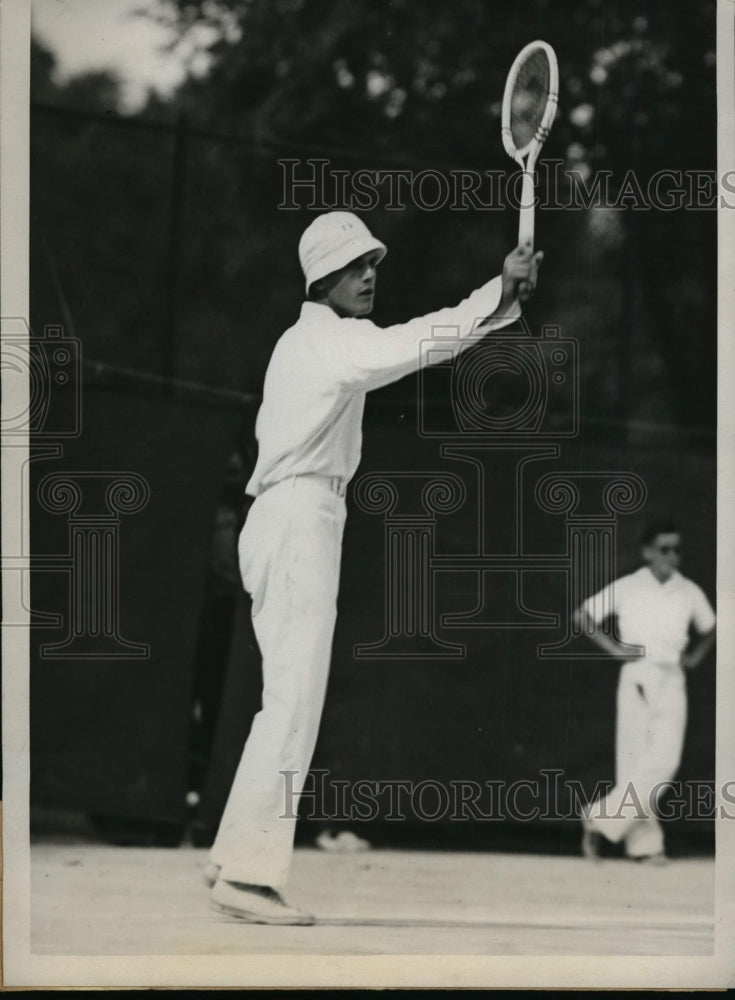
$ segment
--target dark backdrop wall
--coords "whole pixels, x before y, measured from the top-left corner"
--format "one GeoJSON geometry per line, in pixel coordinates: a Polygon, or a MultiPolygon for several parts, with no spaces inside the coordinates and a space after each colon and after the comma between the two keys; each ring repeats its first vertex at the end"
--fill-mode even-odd
{"type": "MultiPolygon", "coordinates": [[[[439,639],[466,646],[466,655],[457,659],[425,659],[426,643],[417,635],[405,647],[415,658],[359,658],[354,647],[379,641],[386,631],[385,520],[362,510],[352,495],[345,539],[338,622],[326,709],[314,762],[313,796],[304,803],[301,814],[317,826],[331,820],[360,831],[382,823],[393,831],[382,836],[400,838],[408,827],[430,838],[440,828],[468,837],[472,821],[453,822],[451,809],[433,820],[411,810],[410,796],[404,799],[405,823],[387,822],[391,802],[385,792],[375,794],[376,808],[364,807],[340,812],[333,782],[408,782],[414,789],[422,780],[449,788],[452,782],[537,781],[541,798],[519,796],[520,809],[530,811],[534,803],[549,811],[524,824],[507,809],[504,817],[516,828],[554,824],[554,815],[574,819],[574,799],[564,783],[577,781],[589,796],[598,782],[614,779],[615,694],[619,664],[590,657],[593,647],[584,639],[573,640],[560,658],[541,659],[537,646],[558,641],[563,633],[557,628],[436,628],[439,639]],[[561,784],[545,798],[544,770],[558,770],[561,784]]],[[[671,510],[671,482],[678,483],[676,515],[689,529],[685,553],[687,571],[715,600],[714,457],[661,442],[653,448],[576,441],[563,447],[559,458],[540,463],[528,482],[523,508],[524,531],[530,551],[561,554],[565,551],[564,519],[541,511],[532,496],[536,480],[550,471],[631,472],[644,478],[649,497],[635,516],[618,518],[617,572],[630,572],[639,565],[638,535],[649,512],[671,510]]],[[[444,553],[471,551],[476,531],[476,509],[472,501],[472,480],[460,463],[440,458],[438,443],[419,439],[401,407],[368,407],[363,472],[456,473],[467,483],[468,500],[458,511],[437,519],[437,550],[444,553]]],[[[260,664],[248,618],[248,601],[242,598],[213,756],[199,817],[205,831],[216,823],[259,700],[260,664]]],[[[689,679],[690,715],[680,780],[705,784],[714,780],[714,659],[713,655],[689,679]]],[[[526,573],[522,598],[534,611],[559,614],[563,626],[569,612],[566,582],[561,573],[526,573]]],[[[471,611],[478,599],[473,575],[446,572],[437,589],[437,611],[471,611]]],[[[502,576],[488,596],[488,609],[500,618],[512,619],[517,606],[512,578],[502,576]]],[[[499,485],[487,512],[490,519],[508,505],[502,495],[516,459],[500,455],[495,463],[499,485]]],[[[700,819],[688,825],[692,837],[705,833],[707,808],[700,819]]],[[[423,511],[415,496],[402,511],[407,516],[423,511]]],[[[426,812],[442,809],[428,790],[426,812]]],[[[473,824],[491,838],[487,822],[473,824]]],[[[505,516],[498,537],[510,534],[505,516]]],[[[479,808],[490,808],[485,796],[479,808]]]]}
{"type": "MultiPolygon", "coordinates": [[[[33,801],[106,815],[184,824],[191,815],[185,799],[192,786],[192,714],[197,671],[216,673],[218,663],[197,660],[211,562],[213,528],[230,455],[252,423],[252,407],[191,392],[184,399],[127,381],[124,386],[86,382],[82,435],[65,443],[62,458],[37,457],[33,463],[33,558],[42,566],[32,576],[33,612],[60,615],[59,625],[34,629],[31,683],[33,801]],[[109,484],[130,481],[144,482],[145,503],[128,496],[127,509],[111,519],[109,484]],[[113,628],[105,628],[99,585],[118,572],[120,607],[109,612],[113,628]],[[118,540],[108,551],[92,552],[90,538],[105,529],[118,540]]],[[[414,658],[361,658],[354,647],[377,642],[386,634],[385,517],[366,512],[352,493],[345,542],[339,616],[330,689],[314,766],[335,781],[473,782],[542,780],[542,769],[556,769],[588,790],[612,776],[616,665],[587,658],[593,648],[578,639],[557,659],[539,659],[538,646],[564,638],[561,629],[441,627],[439,613],[472,611],[479,595],[474,574],[448,571],[437,577],[435,631],[438,640],[466,646],[461,658],[427,658],[425,637],[413,634],[400,649],[414,658]]],[[[671,482],[677,482],[677,516],[687,532],[686,569],[714,598],[714,462],[712,456],[661,443],[644,448],[592,442],[588,437],[563,443],[558,456],[537,461],[523,484],[519,516],[528,552],[563,555],[566,549],[564,518],[542,511],[533,496],[538,479],[549,472],[637,473],[645,481],[649,498],[635,516],[618,518],[618,572],[634,568],[641,520],[649,510],[670,509],[671,482]]],[[[467,497],[455,512],[435,518],[436,553],[443,555],[473,552],[478,515],[474,477],[465,464],[440,454],[442,441],[418,436],[409,407],[375,404],[367,410],[363,473],[439,478],[449,471],[466,483],[467,497]]],[[[215,826],[260,696],[260,662],[249,621],[248,601],[242,593],[234,619],[227,668],[218,684],[212,739],[198,784],[202,799],[194,817],[205,840],[215,826]]],[[[714,670],[710,660],[690,680],[690,720],[681,778],[710,782],[714,776],[714,670]]],[[[510,495],[518,456],[514,448],[491,459],[492,485],[484,515],[500,529],[487,538],[501,553],[516,521],[510,495]]],[[[569,615],[566,579],[561,572],[526,572],[520,597],[536,613],[558,614],[562,627],[569,615]]],[[[519,606],[512,576],[503,576],[489,589],[488,611],[499,620],[513,620],[519,606]]],[[[321,820],[334,806],[318,788],[311,812],[321,820]]],[[[404,518],[423,513],[415,492],[404,502],[404,518]]],[[[568,813],[569,796],[562,787],[548,807],[568,813]]],[[[426,819],[409,811],[406,824],[426,827],[426,819]]],[[[386,802],[379,803],[372,820],[385,821],[386,802]]]]}
{"type": "MultiPolygon", "coordinates": [[[[31,167],[31,323],[39,352],[50,358],[48,326],[77,339],[86,379],[81,436],[61,439],[62,456],[44,458],[39,434],[33,464],[33,611],[61,616],[63,623],[34,630],[31,692],[33,801],[182,824],[191,815],[185,792],[197,785],[202,838],[215,823],[259,696],[258,662],[244,598],[212,602],[212,532],[237,520],[217,520],[232,450],[238,445],[245,471],[252,458],[253,402],[205,392],[201,386],[257,397],[273,344],[298,313],[302,288],[296,253],[299,235],[327,200],[343,208],[331,182],[284,209],[284,159],[296,160],[301,177],[320,156],[333,176],[363,170],[513,172],[500,143],[499,104],[511,56],[532,37],[546,37],[561,57],[560,111],[544,155],[556,168],[539,190],[566,203],[575,175],[590,185],[607,170],[614,199],[631,171],[646,200],[649,180],[663,170],[682,180],[678,207],[636,206],[637,193],[613,209],[603,203],[537,212],[537,246],[547,251],[540,287],[526,318],[536,340],[549,323],[577,343],[578,434],[558,439],[558,457],[534,465],[534,472],[573,470],[636,472],[649,489],[646,507],[619,522],[619,566],[633,566],[639,522],[649,508],[674,508],[687,537],[686,569],[715,598],[716,202],[707,191],[716,165],[715,2],[675,5],[659,0],[582,0],[570,7],[541,0],[496,4],[466,0],[453,5],[331,0],[322,4],[233,0],[222,24],[215,4],[180,0],[180,24],[212,23],[216,35],[210,76],[187,81],[168,102],[154,98],[135,116],[118,113],[118,85],[108,73],[93,73],[60,84],[51,54],[33,44],[31,167]],[[89,584],[85,607],[120,624],[117,638],[102,620],[73,619],[81,603],[68,557],[80,545],[89,569],[114,554],[119,572],[119,613],[94,603],[101,578],[89,584]],[[207,689],[205,757],[192,766],[192,716],[207,689]],[[146,657],[99,659],[99,642],[148,645],[146,657]],[[109,511],[109,476],[133,475],[115,504],[129,509],[109,511]],[[41,645],[66,642],[70,628],[79,633],[64,659],[41,652],[41,645]],[[86,506],[75,507],[74,489],[43,479],[60,473],[77,481],[86,506]],[[131,370],[124,383],[99,380],[104,367],[131,370]],[[234,626],[231,650],[203,637],[227,633],[234,626]],[[174,380],[196,382],[200,388],[182,395],[174,380]]],[[[347,779],[534,779],[543,766],[588,781],[611,776],[615,667],[581,657],[539,661],[535,647],[557,636],[542,629],[444,629],[442,640],[466,644],[463,660],[355,660],[354,646],[379,640],[385,629],[385,522],[351,499],[332,682],[315,765],[347,779]]],[[[361,214],[391,249],[381,269],[376,321],[389,324],[457,300],[498,270],[517,235],[515,208],[429,210],[410,197],[394,211],[384,193],[361,214]]],[[[377,394],[367,410],[363,472],[452,471],[467,485],[468,500],[453,513],[436,516],[436,545],[444,556],[471,548],[474,503],[469,467],[440,454],[441,439],[416,434],[417,382],[406,380],[377,394]]],[[[690,679],[690,723],[682,775],[707,780],[713,773],[714,672],[711,661],[690,679]]],[[[514,455],[499,462],[484,522],[495,546],[508,539],[514,455]]],[[[564,519],[541,511],[528,491],[521,506],[529,545],[552,556],[564,549],[564,519]]],[[[540,613],[568,614],[562,574],[530,572],[523,579],[523,598],[540,613]]],[[[437,601],[445,612],[468,611],[474,599],[471,573],[438,576],[437,601]]],[[[497,377],[490,397],[497,413],[513,411],[524,391],[512,378],[497,377]]],[[[441,376],[421,403],[452,429],[441,376]]],[[[564,429],[571,400],[551,392],[549,426],[564,429]]],[[[517,596],[502,575],[492,600],[509,608],[517,596]]]]}
{"type": "Polygon", "coordinates": [[[36,802],[117,816],[180,822],[185,814],[195,656],[209,568],[215,514],[226,471],[245,413],[227,401],[198,394],[183,396],[134,380],[117,378],[112,386],[89,374],[83,389],[81,435],[64,443],[61,456],[50,456],[39,438],[31,464],[32,556],[31,595],[36,626],[32,632],[31,686],[32,796],[36,802]]]}

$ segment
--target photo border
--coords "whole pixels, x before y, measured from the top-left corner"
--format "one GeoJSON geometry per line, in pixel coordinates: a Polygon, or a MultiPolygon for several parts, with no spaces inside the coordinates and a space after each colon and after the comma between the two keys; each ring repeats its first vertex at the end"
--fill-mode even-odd
{"type": "MultiPolygon", "coordinates": [[[[721,988],[735,984],[732,942],[735,938],[735,824],[716,822],[715,956],[682,957],[662,956],[515,956],[399,955],[351,956],[304,955],[214,956],[210,954],[158,956],[43,956],[30,951],[29,740],[28,697],[29,671],[29,635],[25,627],[2,630],[4,790],[2,816],[3,856],[3,977],[5,986],[186,987],[270,986],[423,987],[578,987],[721,988]]],[[[735,367],[735,212],[718,209],[719,352],[718,379],[718,544],[717,787],[721,789],[724,776],[735,774],[732,709],[735,704],[735,676],[728,659],[735,647],[733,596],[735,592],[735,522],[732,499],[735,494],[735,403],[732,390],[735,367]]],[[[3,252],[0,268],[0,316],[28,317],[29,104],[30,0],[7,0],[2,6],[0,29],[0,234],[3,252]]],[[[718,176],[735,164],[735,2],[717,0],[718,176]]],[[[28,509],[22,509],[16,461],[24,451],[23,441],[15,438],[12,447],[2,447],[2,545],[6,552],[28,520],[28,509]]],[[[19,379],[3,380],[2,405],[4,415],[28,404],[19,379]]],[[[3,591],[7,608],[8,582],[4,576],[3,591]]]]}

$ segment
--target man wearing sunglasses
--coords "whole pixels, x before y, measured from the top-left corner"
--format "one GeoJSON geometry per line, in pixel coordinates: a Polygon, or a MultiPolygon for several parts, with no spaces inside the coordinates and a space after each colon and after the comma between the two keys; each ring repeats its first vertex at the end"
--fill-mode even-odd
{"type": "Polygon", "coordinates": [[[606,654],[626,661],[621,669],[617,695],[615,787],[583,811],[582,852],[589,857],[598,856],[602,836],[615,843],[623,841],[627,857],[659,864],[666,863],[663,830],[656,814],[657,797],[674,777],[680,764],[687,716],[686,671],[698,666],[714,644],[715,614],[702,589],[678,572],[681,556],[681,537],[676,525],[665,520],[649,524],[641,539],[641,552],[645,565],[631,575],[625,575],[585,601],[575,614],[577,624],[606,654]],[[642,647],[641,654],[631,660],[630,644],[642,647]],[[602,628],[605,622],[615,617],[618,629],[602,628]]]}

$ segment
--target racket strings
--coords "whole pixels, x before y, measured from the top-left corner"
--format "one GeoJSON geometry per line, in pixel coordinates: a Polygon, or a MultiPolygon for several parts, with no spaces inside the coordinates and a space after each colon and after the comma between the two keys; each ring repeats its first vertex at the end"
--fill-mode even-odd
{"type": "Polygon", "coordinates": [[[530,53],[519,68],[512,90],[510,105],[510,128],[512,139],[516,149],[522,149],[529,144],[541,127],[550,94],[550,69],[547,54],[542,50],[537,50],[530,53]]]}

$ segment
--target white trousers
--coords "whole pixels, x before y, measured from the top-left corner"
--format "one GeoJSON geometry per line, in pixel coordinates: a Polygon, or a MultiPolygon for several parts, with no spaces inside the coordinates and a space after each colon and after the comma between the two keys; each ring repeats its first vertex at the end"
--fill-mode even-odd
{"type": "Polygon", "coordinates": [[[239,540],[239,557],[244,586],[253,598],[252,619],[263,662],[262,708],[255,716],[210,855],[224,879],[279,888],[285,884],[291,862],[298,800],[306,780],[317,737],[327,685],[336,612],[342,539],[346,512],[344,499],[331,490],[329,478],[297,477],[282,481],[255,499],[239,540]]]}
{"type": "Polygon", "coordinates": [[[616,745],[616,768],[615,785],[608,795],[594,802],[589,814],[595,829],[613,842],[624,840],[626,856],[637,857],[660,853],[664,850],[663,830],[656,814],[658,786],[673,779],[680,764],[687,717],[686,677],[678,665],[632,661],[624,665],[621,671],[617,694],[616,745]]]}

